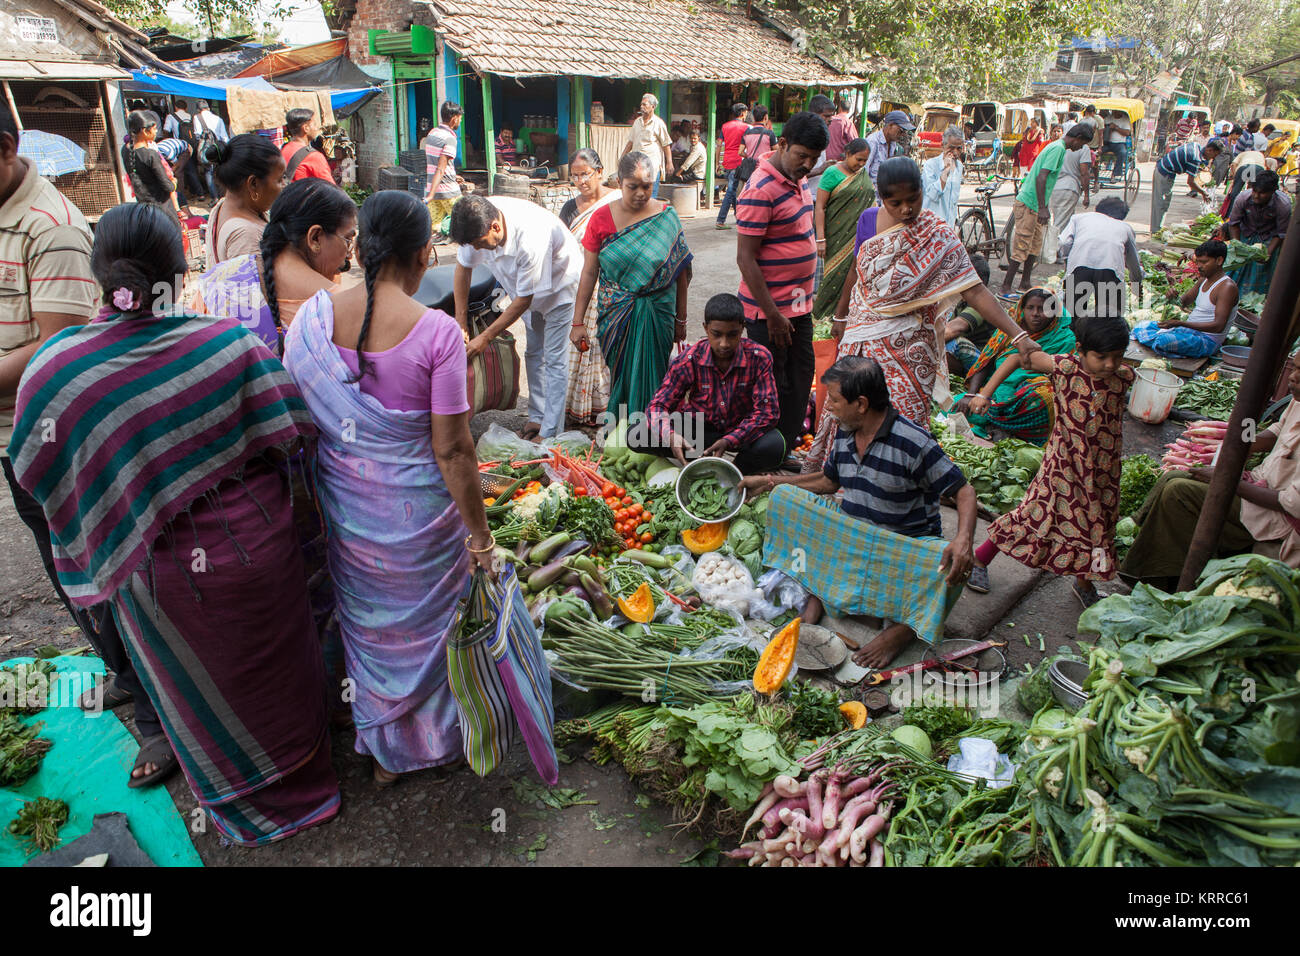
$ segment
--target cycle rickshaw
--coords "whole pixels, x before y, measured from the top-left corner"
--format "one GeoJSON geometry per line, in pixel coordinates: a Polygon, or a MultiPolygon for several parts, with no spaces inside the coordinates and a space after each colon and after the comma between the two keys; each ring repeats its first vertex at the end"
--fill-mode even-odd
{"type": "Polygon", "coordinates": [[[1098,190],[1114,188],[1122,188],[1124,201],[1131,207],[1136,200],[1140,189],[1140,173],[1137,166],[1134,131],[1137,123],[1144,118],[1144,105],[1140,100],[1124,98],[1103,98],[1093,101],[1101,121],[1101,128],[1093,139],[1093,166],[1094,188],[1098,190]],[[1126,142],[1124,161],[1121,166],[1114,152],[1108,151],[1102,152],[1103,144],[1108,136],[1105,131],[1107,120],[1125,119],[1129,130],[1126,142]],[[1102,164],[1109,158],[1108,172],[1103,173],[1102,164]]]}

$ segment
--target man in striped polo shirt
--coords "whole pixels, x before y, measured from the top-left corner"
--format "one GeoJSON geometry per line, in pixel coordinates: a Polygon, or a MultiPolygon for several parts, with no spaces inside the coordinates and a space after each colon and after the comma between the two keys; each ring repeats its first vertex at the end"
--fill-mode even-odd
{"type": "MultiPolygon", "coordinates": [[[[942,538],[939,496],[955,496],[958,515],[957,536],[943,549],[938,563],[950,586],[965,584],[974,560],[973,545],[977,508],[975,491],[929,432],[899,415],[890,402],[887,383],[880,365],[869,357],[851,356],[839,359],[821,378],[827,389],[826,408],[841,424],[822,471],[796,476],[756,476],[742,479],[741,487],[756,494],[782,484],[790,484],[822,496],[843,492],[840,508],[845,519],[865,522],[906,539],[942,538]]],[[[891,622],[853,657],[862,666],[884,668],[917,634],[907,623],[891,622]]],[[[875,576],[905,589],[934,578],[935,568],[873,560],[872,555],[863,555],[875,576]]],[[[843,580],[812,581],[812,594],[801,615],[804,623],[817,623],[825,609],[817,593],[843,592],[843,580]]],[[[915,549],[916,562],[938,553],[937,542],[915,549]]],[[[828,548],[827,540],[805,541],[807,548],[828,548]]],[[[785,529],[769,520],[769,534],[785,534],[785,529]]],[[[844,554],[843,559],[847,566],[856,555],[844,554]]],[[[780,552],[783,542],[774,540],[773,547],[780,552]]]]}
{"type": "Polygon", "coordinates": [[[461,106],[451,101],[445,101],[440,108],[441,123],[429,132],[424,143],[426,158],[426,185],[425,200],[429,210],[433,232],[438,232],[444,219],[450,215],[451,208],[463,193],[454,166],[458,144],[457,129],[462,121],[463,111],[461,106]]]}
{"type": "Polygon", "coordinates": [[[829,142],[827,126],[815,112],[798,112],[786,122],[776,148],[759,159],[737,204],[738,264],[742,278],[738,294],[744,306],[748,336],[771,351],[780,405],[779,429],[789,449],[798,446],[815,371],[812,310],[817,251],[813,221],[813,198],[806,179],[829,142]]]}
{"type": "Polygon", "coordinates": [[[1188,185],[1194,194],[1199,194],[1203,200],[1209,201],[1209,195],[1195,183],[1195,177],[1203,165],[1214,162],[1215,158],[1223,151],[1225,144],[1221,139],[1213,139],[1203,148],[1192,142],[1183,144],[1166,153],[1156,164],[1153,184],[1150,226],[1151,233],[1159,230],[1171,201],[1175,178],[1181,174],[1186,174],[1188,185]]]}

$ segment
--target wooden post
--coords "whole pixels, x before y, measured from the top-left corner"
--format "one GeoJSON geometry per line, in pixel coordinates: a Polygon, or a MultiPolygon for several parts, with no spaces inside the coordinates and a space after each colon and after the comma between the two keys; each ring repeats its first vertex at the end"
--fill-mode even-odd
{"type": "Polygon", "coordinates": [[[1181,592],[1191,589],[1208,561],[1215,553],[1249,453],[1245,424],[1249,422],[1252,436],[1279,373],[1300,330],[1300,205],[1293,205],[1291,222],[1277,262],[1259,326],[1219,455],[1185,560],[1178,587],[1181,592]]]}
{"type": "Polygon", "coordinates": [[[713,203],[715,183],[717,121],[717,96],[716,83],[710,83],[709,87],[707,111],[707,151],[705,185],[706,204],[704,208],[711,208],[713,203]]]}
{"type": "Polygon", "coordinates": [[[484,74],[480,76],[481,84],[484,119],[485,147],[484,151],[487,169],[488,187],[488,194],[492,195],[494,190],[495,172],[495,127],[493,117],[491,74],[484,74]]]}

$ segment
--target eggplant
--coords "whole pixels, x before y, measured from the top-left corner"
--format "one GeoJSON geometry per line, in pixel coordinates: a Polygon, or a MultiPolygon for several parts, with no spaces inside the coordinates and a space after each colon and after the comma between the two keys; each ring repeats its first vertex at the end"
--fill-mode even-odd
{"type": "Polygon", "coordinates": [[[550,561],[557,551],[572,540],[572,536],[567,532],[558,532],[545,539],[534,546],[530,553],[530,562],[540,564],[545,564],[550,561]]]}
{"type": "Polygon", "coordinates": [[[576,538],[560,547],[555,553],[550,556],[549,560],[553,561],[573,558],[574,556],[582,554],[590,550],[591,546],[589,542],[581,538],[576,538]]]}
{"type": "Polygon", "coordinates": [[[567,570],[561,578],[561,584],[567,588],[580,587],[580,581],[579,572],[572,570],[567,570]]]}
{"type": "Polygon", "coordinates": [[[515,552],[516,557],[527,563],[532,544],[525,540],[521,540],[516,547],[515,552]]]}
{"type": "Polygon", "coordinates": [[[598,620],[607,620],[613,615],[613,603],[608,594],[591,576],[583,572],[579,575],[581,586],[585,591],[598,620]]]}

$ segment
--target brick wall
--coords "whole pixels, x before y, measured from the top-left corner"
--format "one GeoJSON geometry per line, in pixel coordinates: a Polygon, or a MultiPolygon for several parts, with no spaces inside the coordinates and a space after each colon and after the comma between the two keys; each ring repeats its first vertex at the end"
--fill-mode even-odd
{"type": "Polygon", "coordinates": [[[365,141],[357,144],[357,180],[360,185],[375,187],[378,167],[392,165],[394,161],[395,135],[391,86],[386,84],[381,93],[363,106],[358,113],[365,125],[365,141]]]}
{"type": "Polygon", "coordinates": [[[412,21],[424,23],[428,22],[427,8],[423,6],[418,7],[409,0],[357,0],[355,12],[348,26],[348,45],[350,59],[359,64],[370,64],[387,62],[387,58],[373,56],[369,53],[368,30],[375,29],[398,31],[407,29],[412,21]]]}

